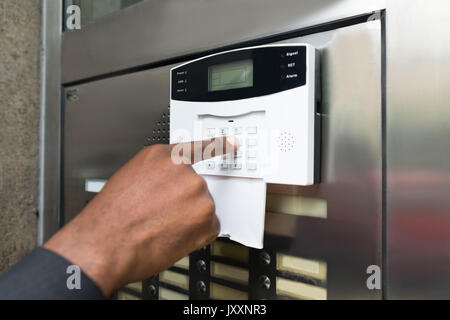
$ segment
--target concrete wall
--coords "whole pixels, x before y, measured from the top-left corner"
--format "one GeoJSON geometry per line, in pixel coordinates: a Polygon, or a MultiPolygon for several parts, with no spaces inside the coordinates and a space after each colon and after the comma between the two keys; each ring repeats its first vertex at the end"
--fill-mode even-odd
{"type": "Polygon", "coordinates": [[[39,152],[40,87],[40,53],[41,7],[40,0],[0,0],[0,273],[15,263],[36,246],[37,230],[39,152]]]}

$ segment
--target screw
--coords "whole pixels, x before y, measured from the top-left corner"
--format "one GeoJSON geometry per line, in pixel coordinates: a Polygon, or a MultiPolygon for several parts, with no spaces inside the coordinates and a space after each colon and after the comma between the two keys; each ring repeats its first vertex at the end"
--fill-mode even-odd
{"type": "Polygon", "coordinates": [[[206,291],[206,286],[204,282],[202,281],[198,281],[197,284],[197,289],[199,293],[204,294],[206,291]]]}
{"type": "Polygon", "coordinates": [[[260,277],[259,282],[262,288],[264,288],[268,290],[269,288],[270,290],[271,283],[270,279],[265,275],[264,275],[260,277]]]}
{"type": "Polygon", "coordinates": [[[260,255],[261,260],[266,264],[269,265],[271,262],[271,258],[269,254],[267,252],[263,251],[262,251],[260,255]]]}
{"type": "Polygon", "coordinates": [[[148,291],[151,296],[155,296],[157,292],[157,290],[156,286],[152,284],[153,285],[149,285],[148,287],[148,291]]]}
{"type": "Polygon", "coordinates": [[[67,90],[66,95],[66,99],[71,102],[74,102],[79,100],[79,99],[78,95],[79,91],[78,89],[69,89],[71,90],[67,90]]]}
{"type": "Polygon", "coordinates": [[[207,268],[207,266],[204,260],[201,260],[197,261],[197,267],[199,272],[205,272],[207,268]]]}

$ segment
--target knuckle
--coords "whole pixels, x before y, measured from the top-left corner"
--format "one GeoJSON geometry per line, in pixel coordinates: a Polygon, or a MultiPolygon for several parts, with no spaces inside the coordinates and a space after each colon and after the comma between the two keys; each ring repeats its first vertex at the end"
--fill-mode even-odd
{"type": "Polygon", "coordinates": [[[163,147],[165,146],[159,145],[153,145],[144,149],[145,153],[147,157],[153,157],[158,154],[162,153],[163,147]]]}
{"type": "Polygon", "coordinates": [[[200,176],[196,174],[195,174],[193,178],[192,179],[194,187],[197,192],[203,192],[207,190],[207,185],[205,179],[204,179],[200,176]]]}
{"type": "Polygon", "coordinates": [[[158,153],[166,153],[167,146],[165,145],[158,144],[156,145],[151,146],[151,147],[153,151],[153,152],[158,153]]]}
{"type": "Polygon", "coordinates": [[[215,226],[217,221],[218,221],[215,212],[215,205],[213,200],[211,199],[207,199],[202,206],[201,214],[202,216],[201,218],[205,226],[209,229],[210,229],[215,226]]]}
{"type": "Polygon", "coordinates": [[[212,228],[212,233],[214,238],[218,236],[220,232],[220,224],[217,218],[215,217],[212,228]]]}
{"type": "Polygon", "coordinates": [[[213,200],[209,197],[205,199],[203,199],[203,200],[199,211],[201,215],[202,220],[206,223],[210,223],[214,220],[215,216],[215,205],[213,200]]]}
{"type": "Polygon", "coordinates": [[[215,205],[214,201],[210,198],[209,198],[206,203],[205,207],[207,215],[211,218],[214,218],[215,216],[215,205]]]}
{"type": "Polygon", "coordinates": [[[192,184],[191,174],[192,176],[192,169],[187,165],[182,163],[178,163],[174,162],[170,157],[167,160],[167,164],[171,166],[174,174],[175,174],[178,180],[181,183],[190,188],[192,187],[191,182],[192,184]]]}

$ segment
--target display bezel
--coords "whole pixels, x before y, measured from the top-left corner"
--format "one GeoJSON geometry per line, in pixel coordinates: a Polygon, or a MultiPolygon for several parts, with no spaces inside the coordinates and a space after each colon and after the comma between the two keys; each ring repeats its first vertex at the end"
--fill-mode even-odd
{"type": "Polygon", "coordinates": [[[210,92],[219,91],[230,90],[249,87],[253,87],[253,60],[249,59],[244,60],[240,60],[229,63],[208,66],[208,91],[210,92]],[[223,87],[228,86],[227,88],[217,88],[213,83],[213,77],[219,73],[230,72],[233,67],[235,68],[241,64],[244,68],[245,72],[248,72],[249,79],[241,84],[233,83],[231,82],[226,85],[222,84],[223,87]]]}
{"type": "Polygon", "coordinates": [[[266,95],[302,86],[306,84],[306,46],[287,46],[265,47],[246,49],[227,52],[204,58],[181,66],[172,70],[172,100],[205,102],[236,100],[266,95]],[[208,91],[208,67],[215,65],[224,64],[245,59],[252,59],[253,63],[253,86],[219,91],[208,91]],[[298,78],[288,79],[285,76],[287,72],[294,72],[298,74],[298,78]],[[296,68],[289,71],[282,67],[295,61],[296,68]],[[298,54],[290,57],[285,54],[291,52],[298,50],[298,54]]]}

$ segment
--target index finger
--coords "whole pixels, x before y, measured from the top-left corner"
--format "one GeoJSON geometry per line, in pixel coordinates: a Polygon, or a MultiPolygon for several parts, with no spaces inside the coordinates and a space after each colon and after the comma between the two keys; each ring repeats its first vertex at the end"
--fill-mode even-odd
{"type": "Polygon", "coordinates": [[[239,148],[238,141],[235,137],[231,136],[227,136],[223,137],[219,137],[207,140],[183,143],[171,145],[171,149],[178,155],[189,161],[190,164],[194,164],[201,161],[206,160],[219,155],[223,155],[231,153],[239,148]],[[178,154],[181,150],[182,154],[178,154]]]}

